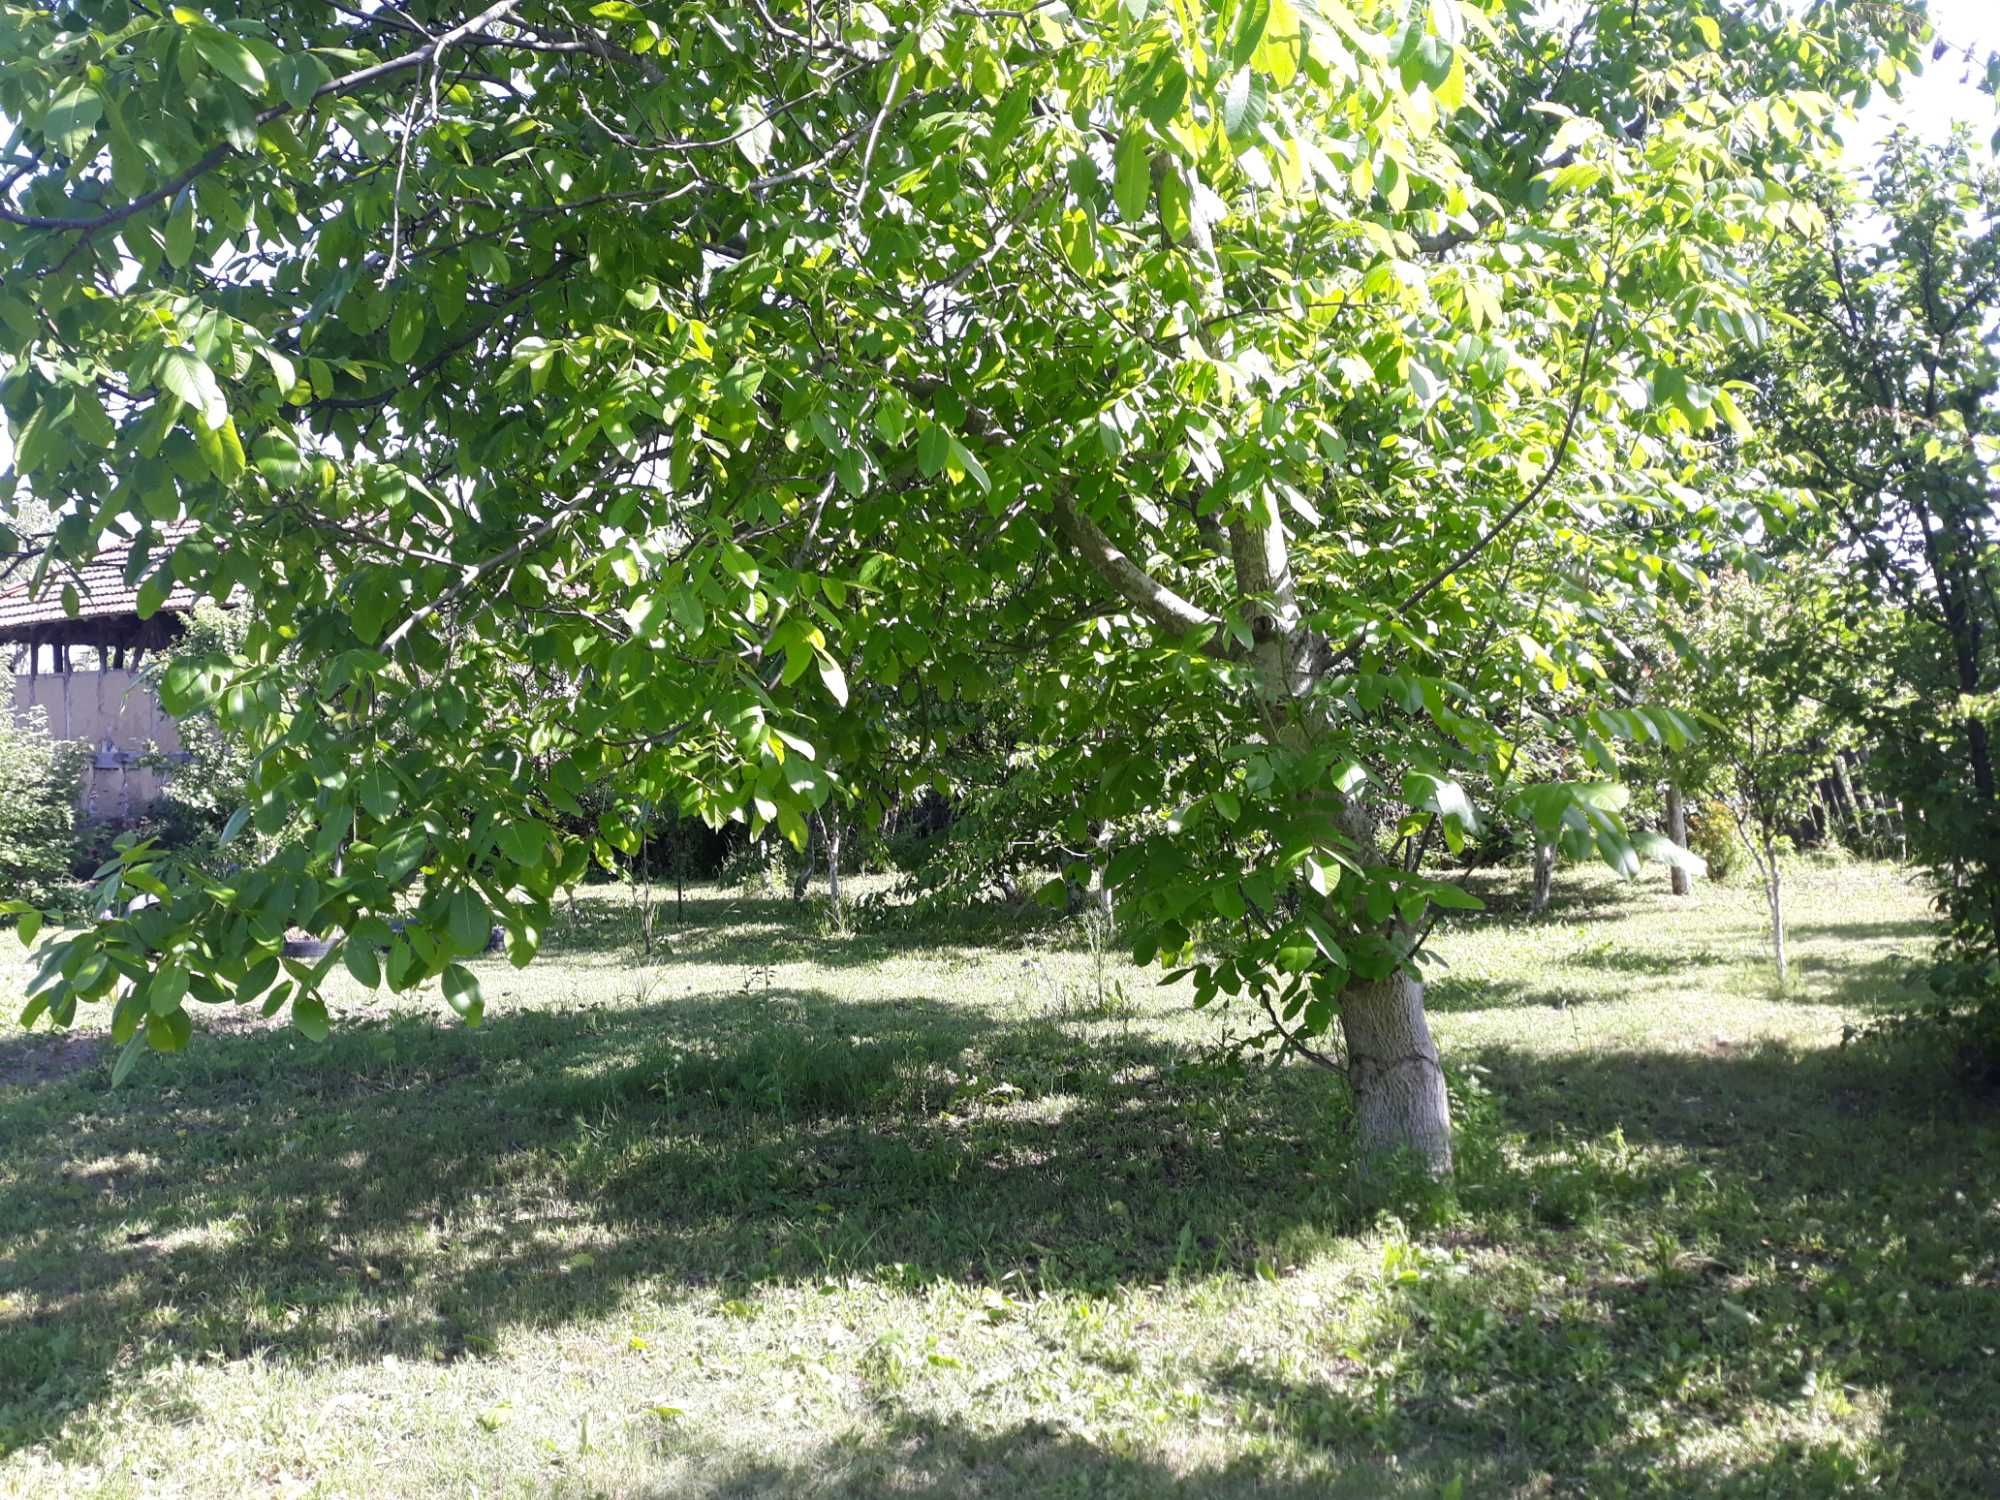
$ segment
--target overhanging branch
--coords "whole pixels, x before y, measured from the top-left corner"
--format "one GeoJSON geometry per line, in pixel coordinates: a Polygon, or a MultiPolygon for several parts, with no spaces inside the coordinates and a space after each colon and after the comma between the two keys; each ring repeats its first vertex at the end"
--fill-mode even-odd
{"type": "MultiPolygon", "coordinates": [[[[1059,487],[1054,493],[1054,511],[1057,528],[1100,576],[1150,620],[1178,636],[1203,632],[1212,634],[1220,629],[1221,619],[1186,599],[1142,569],[1076,508],[1067,493],[1059,487]]],[[[1213,655],[1227,654],[1213,638],[1203,648],[1213,655]]]]}

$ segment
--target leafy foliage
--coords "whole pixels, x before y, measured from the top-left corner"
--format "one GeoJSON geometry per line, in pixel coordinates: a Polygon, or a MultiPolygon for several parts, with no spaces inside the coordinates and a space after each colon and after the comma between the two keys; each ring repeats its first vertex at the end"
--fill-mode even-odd
{"type": "Polygon", "coordinates": [[[1767,328],[1745,269],[1768,234],[1821,222],[1795,183],[1838,107],[1910,66],[1923,28],[1898,11],[1644,0],[1562,23],[1528,0],[1296,5],[1286,0],[1101,0],[1015,12],[911,0],[849,8],[603,4],[583,20],[548,0],[500,0],[483,8],[27,11],[0,43],[0,105],[26,128],[0,204],[5,410],[27,496],[58,516],[52,559],[85,556],[106,527],[133,531],[143,610],[174,581],[253,604],[240,659],[181,664],[164,683],[175,711],[208,710],[256,750],[247,815],[267,835],[303,810],[314,837],[224,884],[137,850],[106,886],[157,891],[159,905],[52,945],[36,1002],[65,1022],[85,1000],[185,1023],[178,998],[258,1000],[323,1031],[318,972],[276,958],[287,925],[388,945],[380,979],[398,989],[449,973],[490,913],[529,961],[557,890],[635,848],[648,807],[805,838],[806,818],[882,763],[894,725],[921,774],[931,707],[1009,698],[1070,778],[1086,825],[1142,828],[1107,861],[1138,954],[1200,961],[1203,992],[1253,995],[1308,1031],[1402,964],[1433,901],[1464,901],[1417,868],[1433,838],[1454,850],[1479,827],[1469,777],[1624,869],[1638,852],[1610,791],[1617,739],[1663,730],[1604,693],[1610,596],[1681,592],[1730,518],[1679,483],[1706,430],[1741,422],[1733,393],[1698,374],[1767,328]],[[1573,741],[1590,778],[1520,789],[1514,747],[1527,729],[1573,741]],[[1545,683],[1597,699],[1563,723],[1524,725],[1516,705],[1545,683]],[[590,793],[609,802],[586,837],[562,829],[590,793]],[[156,541],[165,520],[195,526],[170,552],[156,541]]]}
{"type": "Polygon", "coordinates": [[[1965,977],[1983,973],[2000,946],[2000,785],[1991,738],[2000,673],[1996,639],[1994,483],[2000,476],[2000,424],[1991,399],[1997,369],[1995,306],[2000,283],[2000,171],[1976,155],[1963,130],[1939,146],[1903,134],[1892,137],[1863,192],[1835,182],[1816,190],[1826,209],[1826,229],[1773,263],[1773,286],[1796,313],[1771,347],[1756,379],[1773,455],[1814,491],[1820,503],[1792,520],[1783,535],[1800,552],[1840,548],[1869,607],[1851,611],[1867,643],[1850,657],[1862,668],[1836,697],[1839,710],[1871,745],[1871,776],[1903,806],[1911,855],[1928,867],[1953,933],[1939,970],[1955,1007],[1973,996],[1992,1009],[1983,1029],[2000,1036],[2000,1002],[1965,977]]]}
{"type": "Polygon", "coordinates": [[[1758,381],[1770,445],[1822,502],[1797,516],[1783,535],[1799,550],[1838,547],[1851,560],[1860,589],[1897,611],[1866,618],[1868,673],[1840,703],[1878,752],[1870,768],[1906,809],[1912,853],[1932,868],[1963,943],[1984,952],[2000,938],[2000,797],[1990,740],[1994,690],[2000,683],[1992,570],[1996,535],[1990,495],[2000,457],[2000,429],[1989,398],[1996,367],[1994,309],[2000,254],[2000,178],[1960,134],[1939,147],[1897,134],[1862,193],[1831,182],[1818,191],[1827,209],[1827,230],[1774,264],[1776,287],[1797,314],[1774,343],[1758,381]]]}
{"type": "MultiPolygon", "coordinates": [[[[0,699],[0,892],[18,919],[21,904],[35,909],[72,907],[78,893],[71,868],[76,852],[76,810],[82,766],[82,749],[51,738],[45,711],[38,708],[18,719],[13,702],[12,674],[8,672],[0,699]]],[[[33,926],[23,925],[24,936],[32,936],[33,926]]]]}

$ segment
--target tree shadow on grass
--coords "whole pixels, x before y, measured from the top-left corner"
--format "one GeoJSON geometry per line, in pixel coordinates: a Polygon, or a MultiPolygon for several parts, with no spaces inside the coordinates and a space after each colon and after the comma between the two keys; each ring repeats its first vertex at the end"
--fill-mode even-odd
{"type": "MultiPolygon", "coordinates": [[[[320,1049],[285,1034],[210,1037],[175,1070],[108,1097],[102,1065],[78,1079],[0,1093],[0,1131],[20,1146],[0,1171],[0,1452],[50,1435],[155,1364],[195,1356],[447,1360],[481,1354],[509,1329],[608,1318],[635,1296],[669,1301],[856,1275],[918,1285],[939,1278],[1105,1294],[1182,1275],[1253,1276],[1276,1244],[1308,1245],[1356,1226],[1334,1096],[1322,1078],[1298,1067],[1231,1077],[1183,1048],[1116,1028],[1005,1021],[919,996],[859,1004],[805,989],[762,996],[503,1015],[475,1033],[407,1017],[346,1029],[320,1049]]],[[[1857,1423],[1903,1459],[1893,1478],[1905,1495],[1989,1493],[2000,1477],[1989,1412],[2000,1408],[2000,1361],[1982,1352],[2000,1326],[2000,1123],[1941,1088],[1935,1067],[1871,1054],[1718,1048],[1688,1053],[1472,1053],[1485,1087],[1470,1098],[1457,1210],[1396,1275],[1360,1347],[1324,1350],[1306,1373],[1227,1363],[1196,1373],[1206,1391],[1288,1431],[1329,1466],[1309,1480],[1252,1466],[1182,1473],[1066,1435],[960,1430],[917,1416],[867,1466],[915,1494],[1025,1493],[1341,1494],[1327,1479],[1386,1452],[1472,1461],[1465,1494],[1544,1476],[1577,1493],[1836,1494],[1862,1484],[1837,1435],[1857,1423]],[[1735,1468],[1725,1456],[1751,1409],[1790,1427],[1735,1468]],[[1005,1485],[981,1476],[1007,1441],[1043,1445],[1005,1485]]],[[[757,1459],[723,1493],[844,1493],[757,1459]]],[[[1385,1471],[1355,1493],[1424,1493],[1385,1471]]]]}
{"type": "Polygon", "coordinates": [[[2000,1307],[2000,1112],[1941,1085],[1937,1059],[1923,1052],[1764,1048],[1548,1055],[1494,1046],[1474,1055],[1486,1083],[1462,1155],[1455,1261],[1418,1253],[1393,1280],[1392,1308],[1353,1356],[1381,1379],[1303,1381],[1236,1366],[1211,1372],[1216,1388],[1255,1400],[1307,1440],[1346,1443],[1383,1429],[1382,1384],[1394,1391],[1389,1429],[1419,1446],[1508,1455],[1582,1493],[1801,1495],[1856,1493],[1882,1477],[1901,1495],[2000,1494],[2000,1439],[1989,1419],[2000,1406],[2000,1307]],[[1886,1477],[1866,1474],[1841,1439],[1872,1428],[1878,1450],[1901,1464],[1886,1477]],[[1730,1457],[1747,1417],[1770,1427],[1754,1460],[1730,1457]]]}
{"type": "Polygon", "coordinates": [[[814,1496],[821,1500],[871,1500],[888,1494],[915,1500],[1017,1500],[1023,1497],[1088,1497],[1092,1500],[1340,1500],[1434,1500],[1455,1482],[1466,1496],[1495,1494],[1500,1466],[1480,1455],[1407,1461],[1390,1454],[1326,1455],[1326,1462],[1303,1466],[1260,1454],[1240,1457],[1222,1465],[1173,1464],[1145,1454],[1122,1452],[1051,1424],[1032,1421],[995,1430],[976,1428],[923,1413],[899,1411],[866,1444],[834,1444],[799,1462],[724,1454],[679,1455],[681,1465],[702,1474],[693,1488],[680,1476],[635,1491],[659,1499],[814,1496]]]}
{"type": "Polygon", "coordinates": [[[317,1048],[289,1033],[208,1036],[172,1069],[108,1094],[105,1064],[66,1082],[0,1092],[0,1134],[23,1145],[0,1176],[0,1451],[46,1437],[141,1366],[183,1356],[453,1359],[491,1349],[505,1329],[609,1315],[635,1294],[671,1301],[714,1289],[887,1273],[907,1283],[1025,1276],[1033,1285],[1104,1292],[1187,1272],[1244,1272],[1298,1224],[1332,1224],[1348,1212],[1333,1089],[1299,1067],[1226,1077],[1188,1050],[1115,1027],[1002,1022],[922,997],[862,1003],[782,988],[755,997],[508,1013],[473,1031],[406,1016],[348,1027],[317,1048]]]}
{"type": "MultiPolygon", "coordinates": [[[[747,895],[702,887],[679,903],[671,890],[656,898],[651,952],[677,962],[734,966],[802,962],[833,968],[866,967],[901,954],[975,953],[1033,942],[1064,944],[1076,939],[1059,917],[1042,907],[989,903],[949,912],[924,912],[920,921],[909,906],[849,903],[846,933],[830,936],[823,901],[794,901],[782,895],[747,895]]],[[[634,959],[647,949],[637,904],[628,888],[616,886],[585,886],[559,908],[545,951],[569,959],[634,959]]]]}
{"type": "Polygon", "coordinates": [[[1484,903],[1482,912],[1453,918],[1452,925],[1460,929],[1492,922],[1530,928],[1621,921],[1658,900],[1666,899],[1659,882],[1653,880],[1565,879],[1559,871],[1548,906],[1539,914],[1531,910],[1532,887],[1523,869],[1502,867],[1476,871],[1458,878],[1458,883],[1484,903]]]}
{"type": "Polygon", "coordinates": [[[1922,919],[1791,924],[1787,932],[1793,939],[1805,941],[1827,939],[1844,943],[1881,939],[1910,940],[1933,940],[1939,935],[1940,929],[1938,922],[1922,919]]]}

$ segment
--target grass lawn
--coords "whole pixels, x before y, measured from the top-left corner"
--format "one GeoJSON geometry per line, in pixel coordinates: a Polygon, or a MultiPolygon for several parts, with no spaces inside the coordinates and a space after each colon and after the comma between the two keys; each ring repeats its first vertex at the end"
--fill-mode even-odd
{"type": "MultiPolygon", "coordinates": [[[[993,926],[828,936],[791,904],[699,892],[663,954],[639,954],[629,893],[593,888],[537,967],[486,966],[487,1024],[463,1030],[433,997],[394,1003],[337,988],[347,1019],[324,1046],[219,1015],[181,1059],[148,1058],[115,1094],[101,1037],[0,1039],[0,1485],[5,1495],[1063,1496],[2000,1495],[2000,1104],[1965,1093],[1930,1057],[1838,1047],[1842,1025],[1894,1004],[1928,941],[1924,897],[1891,868],[1801,866],[1793,873],[1796,985],[1772,993],[1755,891],[1704,885],[1692,899],[1566,871],[1552,914],[1478,916],[1443,935],[1432,999],[1466,1126],[1456,1192],[1384,1211],[1352,1196],[1339,1100],[1325,1075],[1300,1065],[1232,1072],[1217,1045],[1250,1018],[1205,1012],[1064,931],[993,926]]],[[[25,975],[11,941],[0,989],[25,975]]]]}

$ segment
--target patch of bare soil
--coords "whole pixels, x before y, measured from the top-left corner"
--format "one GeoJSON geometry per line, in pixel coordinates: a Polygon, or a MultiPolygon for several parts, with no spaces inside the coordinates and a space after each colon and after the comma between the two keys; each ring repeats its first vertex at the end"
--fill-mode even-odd
{"type": "Polygon", "coordinates": [[[90,1069],[104,1059],[109,1043],[107,1034],[100,1030],[60,1032],[31,1032],[0,1040],[0,1087],[38,1087],[60,1082],[90,1069]]]}

